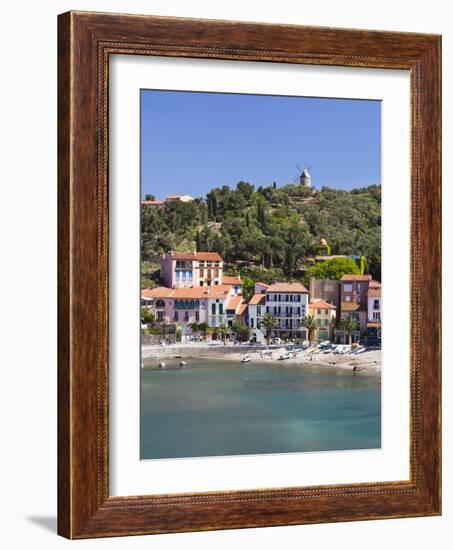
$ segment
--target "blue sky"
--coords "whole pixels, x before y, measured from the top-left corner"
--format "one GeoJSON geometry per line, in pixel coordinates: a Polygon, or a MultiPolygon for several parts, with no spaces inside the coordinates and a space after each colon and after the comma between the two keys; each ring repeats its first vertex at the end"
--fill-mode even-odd
{"type": "Polygon", "coordinates": [[[150,193],[161,199],[170,194],[189,194],[195,197],[204,197],[210,189],[224,185],[235,187],[238,181],[248,181],[257,187],[269,185],[276,181],[279,186],[294,182],[298,172],[297,165],[311,167],[312,183],[319,189],[324,185],[340,189],[348,189],[381,183],[381,102],[375,101],[193,92],[141,90],[141,175],[142,195],[150,193]]]}

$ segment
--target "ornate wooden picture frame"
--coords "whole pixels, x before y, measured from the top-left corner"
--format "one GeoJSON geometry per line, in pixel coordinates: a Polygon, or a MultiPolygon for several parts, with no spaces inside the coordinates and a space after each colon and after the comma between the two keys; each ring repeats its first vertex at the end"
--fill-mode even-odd
{"type": "Polygon", "coordinates": [[[59,16],[58,191],[59,270],[58,419],[58,533],[69,538],[81,538],[252,527],[434,515],[441,514],[441,312],[441,80],[441,38],[435,35],[352,30],[128,15],[70,12],[59,16]],[[229,60],[410,70],[411,120],[411,158],[410,419],[410,480],[342,485],[124,497],[109,496],[109,293],[108,116],[109,58],[111,54],[222,59],[229,60]]]}

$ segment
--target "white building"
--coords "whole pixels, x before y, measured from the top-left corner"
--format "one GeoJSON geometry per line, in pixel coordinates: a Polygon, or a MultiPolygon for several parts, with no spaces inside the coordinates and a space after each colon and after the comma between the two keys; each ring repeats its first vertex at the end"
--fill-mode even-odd
{"type": "Polygon", "coordinates": [[[254,294],[250,299],[248,303],[248,312],[247,317],[248,323],[252,330],[259,329],[261,324],[261,320],[266,310],[266,298],[265,294],[254,294]]]}
{"type": "Polygon", "coordinates": [[[381,284],[374,280],[370,282],[369,288],[367,294],[367,311],[368,313],[367,318],[368,322],[374,322],[381,323],[381,306],[382,302],[381,291],[381,284]]]}
{"type": "Polygon", "coordinates": [[[302,320],[308,315],[308,290],[300,283],[276,283],[271,285],[267,288],[265,296],[266,313],[271,314],[278,322],[278,327],[274,332],[278,337],[287,338],[307,339],[308,335],[307,329],[301,325],[302,320]]]}

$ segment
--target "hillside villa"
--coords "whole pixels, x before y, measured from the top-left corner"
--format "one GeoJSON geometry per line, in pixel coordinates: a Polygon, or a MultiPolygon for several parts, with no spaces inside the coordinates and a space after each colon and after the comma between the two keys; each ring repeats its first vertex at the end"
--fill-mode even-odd
{"type": "Polygon", "coordinates": [[[165,200],[142,200],[142,207],[156,208],[160,209],[164,208],[166,203],[177,202],[190,202],[196,199],[189,195],[168,195],[165,200]]]}

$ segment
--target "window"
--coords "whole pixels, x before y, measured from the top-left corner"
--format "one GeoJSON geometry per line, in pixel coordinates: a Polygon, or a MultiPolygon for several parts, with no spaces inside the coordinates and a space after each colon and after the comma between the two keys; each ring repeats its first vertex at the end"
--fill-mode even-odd
{"type": "Polygon", "coordinates": [[[204,275],[204,270],[202,269],[200,269],[200,277],[203,277],[204,275]]]}
{"type": "Polygon", "coordinates": [[[219,271],[220,270],[216,269],[214,275],[216,278],[219,277],[219,271]]]}
{"type": "Polygon", "coordinates": [[[174,311],[174,321],[178,321],[178,311],[174,311]]]}
{"type": "Polygon", "coordinates": [[[182,269],[191,269],[192,267],[192,262],[188,260],[186,261],[182,260],[178,260],[177,262],[176,260],[176,268],[177,270],[182,269]]]}
{"type": "Polygon", "coordinates": [[[380,321],[380,312],[373,312],[373,321],[381,322],[380,321]]]}
{"type": "Polygon", "coordinates": [[[212,315],[216,315],[216,304],[214,303],[211,304],[211,309],[212,315]]]}
{"type": "Polygon", "coordinates": [[[190,312],[186,311],[184,313],[184,321],[187,322],[189,321],[189,313],[190,312]]]}
{"type": "Polygon", "coordinates": [[[325,326],[327,327],[329,324],[329,320],[327,319],[325,319],[325,326]]]}
{"type": "Polygon", "coordinates": [[[221,302],[219,305],[219,315],[223,315],[223,305],[221,302]]]}
{"type": "Polygon", "coordinates": [[[253,329],[254,325],[254,319],[252,318],[250,320],[251,326],[253,329]]]}
{"type": "Polygon", "coordinates": [[[156,303],[156,308],[164,308],[165,306],[165,302],[162,300],[157,300],[156,303]]]}
{"type": "Polygon", "coordinates": [[[200,281],[200,287],[203,287],[204,285],[204,281],[200,281]]]}
{"type": "Polygon", "coordinates": [[[374,300],[373,309],[378,310],[376,309],[380,309],[380,300],[376,299],[374,300]]]}
{"type": "Polygon", "coordinates": [[[317,310],[317,314],[320,315],[321,315],[321,309],[318,308],[317,310]]]}
{"type": "Polygon", "coordinates": [[[261,316],[261,306],[257,306],[257,315],[258,317],[261,316]]]}
{"type": "Polygon", "coordinates": [[[359,283],[357,283],[357,291],[360,292],[361,290],[361,284],[359,283]]]}
{"type": "Polygon", "coordinates": [[[344,284],[343,290],[345,291],[343,292],[352,292],[353,288],[353,285],[351,284],[344,284]]]}
{"type": "Polygon", "coordinates": [[[351,297],[350,296],[346,296],[345,299],[346,302],[350,302],[351,301],[351,297]]]}
{"type": "Polygon", "coordinates": [[[163,320],[164,318],[164,312],[162,311],[157,311],[157,317],[159,320],[163,320]]]}

